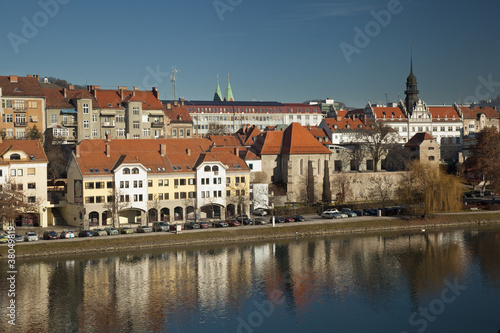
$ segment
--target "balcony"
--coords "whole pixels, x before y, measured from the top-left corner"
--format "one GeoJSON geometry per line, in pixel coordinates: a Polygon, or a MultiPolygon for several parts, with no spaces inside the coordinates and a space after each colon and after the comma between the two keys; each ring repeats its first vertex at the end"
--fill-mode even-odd
{"type": "Polygon", "coordinates": [[[151,128],[163,128],[164,126],[164,122],[152,122],[151,124],[151,128]]]}
{"type": "Polygon", "coordinates": [[[61,125],[68,127],[73,127],[78,126],[78,125],[77,121],[70,120],[68,121],[63,121],[62,120],[61,125]]]}
{"type": "Polygon", "coordinates": [[[13,112],[16,113],[26,113],[26,107],[18,106],[14,106],[13,108],[13,112]]]}
{"type": "Polygon", "coordinates": [[[112,121],[104,122],[102,123],[102,127],[113,127],[115,126],[115,122],[114,120],[112,121]]]}
{"type": "Polygon", "coordinates": [[[17,121],[15,122],[14,123],[14,127],[26,127],[27,125],[28,124],[24,121],[25,122],[17,121]]]}

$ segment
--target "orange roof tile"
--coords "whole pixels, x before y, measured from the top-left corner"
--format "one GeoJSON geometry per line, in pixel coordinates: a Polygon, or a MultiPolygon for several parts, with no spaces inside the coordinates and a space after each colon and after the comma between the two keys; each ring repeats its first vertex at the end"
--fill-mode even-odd
{"type": "Polygon", "coordinates": [[[402,111],[399,107],[373,107],[374,112],[377,119],[396,119],[394,120],[400,119],[406,121],[406,117],[402,111]]]}
{"type": "Polygon", "coordinates": [[[61,89],[42,89],[46,99],[46,107],[49,109],[74,109],[74,106],[70,103],[68,99],[64,97],[63,92],[61,89]]]}
{"type": "Polygon", "coordinates": [[[462,112],[464,118],[477,118],[478,114],[483,113],[486,117],[491,118],[499,118],[499,114],[498,113],[494,108],[490,107],[481,107],[474,106],[470,107],[459,107],[462,112]]]}
{"type": "Polygon", "coordinates": [[[266,131],[257,136],[252,147],[252,151],[255,151],[258,156],[265,155],[276,155],[280,153],[282,137],[283,137],[283,131],[266,131]]]}
{"type": "Polygon", "coordinates": [[[434,138],[429,133],[425,132],[418,132],[420,133],[416,133],[405,145],[405,147],[420,146],[423,141],[426,140],[434,140],[434,138]]]}
{"type": "Polygon", "coordinates": [[[175,107],[169,109],[165,107],[165,104],[163,107],[164,112],[166,115],[171,121],[171,123],[193,123],[193,122],[187,107],[183,106],[175,107]]]}
{"type": "Polygon", "coordinates": [[[203,153],[199,155],[197,160],[194,166],[195,168],[199,165],[204,162],[211,161],[218,161],[222,163],[228,167],[227,171],[237,171],[244,170],[248,171],[249,169],[245,161],[238,156],[228,152],[206,152],[208,153],[203,153]]]}
{"type": "Polygon", "coordinates": [[[325,147],[320,143],[302,126],[298,123],[293,122],[283,133],[283,137],[280,154],[331,154],[331,151],[325,147]]]}
{"type": "Polygon", "coordinates": [[[238,147],[243,146],[238,138],[238,137],[230,135],[211,135],[207,138],[213,142],[214,142],[216,146],[221,146],[238,147]]]}
{"type": "Polygon", "coordinates": [[[328,119],[324,119],[326,125],[333,131],[344,130],[349,129],[351,130],[370,129],[370,124],[366,124],[360,119],[354,118],[356,119],[345,118],[339,121],[333,118],[326,118],[328,119]]]}
{"type": "Polygon", "coordinates": [[[48,162],[46,155],[41,143],[37,140],[3,140],[0,143],[0,156],[3,160],[3,155],[7,152],[13,150],[19,150],[25,152],[29,157],[34,156],[28,162],[48,162]]]}
{"type": "Polygon", "coordinates": [[[429,106],[428,109],[433,121],[440,120],[449,119],[453,119],[460,120],[460,116],[453,106],[429,106]]]}
{"type": "Polygon", "coordinates": [[[39,97],[44,97],[44,95],[38,78],[31,76],[26,77],[18,76],[12,76],[0,76],[0,86],[2,89],[2,95],[5,96],[39,97]]]}

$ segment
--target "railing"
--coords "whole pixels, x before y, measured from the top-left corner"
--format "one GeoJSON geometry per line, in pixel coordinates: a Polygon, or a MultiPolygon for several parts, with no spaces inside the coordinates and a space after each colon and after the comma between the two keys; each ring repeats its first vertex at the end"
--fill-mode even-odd
{"type": "Polygon", "coordinates": [[[18,121],[14,122],[14,127],[26,127],[27,125],[27,123],[25,122],[21,122],[18,121]]]}
{"type": "Polygon", "coordinates": [[[152,128],[163,128],[164,126],[164,122],[152,122],[151,125],[152,128]]]}
{"type": "Polygon", "coordinates": [[[13,112],[16,113],[26,113],[26,107],[24,107],[14,106],[13,108],[13,112]]]}
{"type": "Polygon", "coordinates": [[[115,121],[111,121],[109,122],[104,122],[102,126],[105,127],[114,127],[115,125],[115,121]]]}
{"type": "Polygon", "coordinates": [[[78,126],[78,123],[75,121],[63,121],[62,120],[61,125],[66,126],[78,126]]]}

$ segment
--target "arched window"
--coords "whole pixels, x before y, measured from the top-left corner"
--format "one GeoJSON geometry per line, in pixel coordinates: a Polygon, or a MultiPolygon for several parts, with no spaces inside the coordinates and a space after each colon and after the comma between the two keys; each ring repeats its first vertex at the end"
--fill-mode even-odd
{"type": "Polygon", "coordinates": [[[20,159],[20,154],[11,154],[10,156],[10,160],[20,160],[21,158],[20,159]]]}
{"type": "Polygon", "coordinates": [[[130,174],[130,169],[128,168],[124,168],[123,170],[123,174],[130,174]]]}
{"type": "Polygon", "coordinates": [[[204,169],[205,172],[210,172],[211,170],[210,166],[205,166],[204,169]]]}
{"type": "Polygon", "coordinates": [[[132,170],[132,174],[139,174],[139,169],[137,168],[133,168],[132,170]]]}
{"type": "Polygon", "coordinates": [[[216,172],[220,171],[219,170],[218,166],[213,166],[212,169],[212,171],[216,172]]]}

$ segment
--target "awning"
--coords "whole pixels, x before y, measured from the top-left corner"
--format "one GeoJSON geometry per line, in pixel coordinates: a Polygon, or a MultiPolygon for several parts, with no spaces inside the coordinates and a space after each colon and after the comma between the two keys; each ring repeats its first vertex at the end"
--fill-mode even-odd
{"type": "Polygon", "coordinates": [[[66,114],[77,114],[77,110],[73,109],[61,109],[61,113],[66,114]]]}

